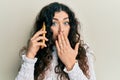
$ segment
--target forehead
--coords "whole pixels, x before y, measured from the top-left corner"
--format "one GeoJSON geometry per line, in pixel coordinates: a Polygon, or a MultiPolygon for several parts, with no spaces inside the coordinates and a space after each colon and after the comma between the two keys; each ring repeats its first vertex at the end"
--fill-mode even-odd
{"type": "Polygon", "coordinates": [[[68,14],[64,11],[59,11],[61,12],[55,12],[53,19],[63,20],[64,19],[69,19],[69,18],[68,14]]]}

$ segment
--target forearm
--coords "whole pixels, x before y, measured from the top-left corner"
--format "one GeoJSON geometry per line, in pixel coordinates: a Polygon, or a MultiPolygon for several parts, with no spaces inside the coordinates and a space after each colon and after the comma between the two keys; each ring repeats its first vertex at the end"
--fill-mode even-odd
{"type": "Polygon", "coordinates": [[[32,59],[27,58],[25,55],[22,55],[22,58],[24,62],[23,63],[21,66],[21,68],[15,80],[34,80],[34,68],[35,62],[38,60],[36,58],[32,59]]]}
{"type": "Polygon", "coordinates": [[[80,68],[78,62],[76,62],[72,70],[71,71],[67,71],[66,67],[64,70],[67,74],[68,72],[68,75],[70,79],[70,80],[96,80],[95,73],[94,74],[94,69],[91,67],[93,67],[92,62],[90,65],[89,63],[90,73],[90,78],[88,79],[81,69],[80,68]]]}
{"type": "Polygon", "coordinates": [[[71,80],[88,80],[86,76],[84,75],[82,71],[79,67],[78,62],[76,62],[72,70],[71,71],[67,71],[66,67],[64,70],[66,72],[67,72],[70,79],[71,80]]]}

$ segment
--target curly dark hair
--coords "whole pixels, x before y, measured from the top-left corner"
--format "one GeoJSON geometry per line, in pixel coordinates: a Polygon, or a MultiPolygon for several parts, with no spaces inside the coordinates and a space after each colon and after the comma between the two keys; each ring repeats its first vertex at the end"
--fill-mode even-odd
{"type": "MultiPolygon", "coordinates": [[[[58,12],[63,11],[67,13],[69,18],[70,31],[69,32],[68,38],[70,42],[72,48],[74,48],[76,44],[77,43],[79,42],[80,43],[78,51],[78,54],[76,58],[78,61],[79,66],[82,70],[85,75],[89,78],[89,67],[87,63],[88,61],[86,54],[86,51],[84,47],[83,46],[84,43],[82,39],[81,41],[81,37],[78,31],[78,27],[80,27],[80,24],[75,16],[74,12],[69,8],[65,5],[61,3],[56,2],[52,3],[51,3],[44,7],[42,9],[38,15],[37,14],[36,20],[34,26],[34,31],[32,35],[32,36],[38,31],[42,28],[43,22],[45,22],[46,26],[46,32],[47,30],[46,37],[50,40],[46,42],[47,47],[43,48],[43,49],[38,51],[36,55],[37,59],[38,57],[36,64],[35,62],[34,78],[36,80],[43,80],[45,76],[45,71],[49,69],[51,62],[52,58],[53,60],[52,53],[54,51],[53,47],[55,44],[52,36],[53,34],[51,30],[52,20],[55,14],[55,12],[58,12]]],[[[69,77],[68,74],[63,71],[63,70],[65,66],[59,58],[58,59],[58,64],[55,68],[55,73],[57,73],[61,80],[63,80],[67,79],[69,80],[69,77]]]]}

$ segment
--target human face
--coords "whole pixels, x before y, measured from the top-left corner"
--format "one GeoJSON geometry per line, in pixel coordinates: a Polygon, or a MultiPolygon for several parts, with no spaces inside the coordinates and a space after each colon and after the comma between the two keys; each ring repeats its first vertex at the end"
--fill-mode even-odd
{"type": "Polygon", "coordinates": [[[66,36],[68,36],[70,28],[69,22],[69,18],[67,13],[63,11],[59,11],[61,12],[55,12],[55,14],[53,18],[52,23],[51,29],[53,33],[53,39],[56,40],[59,33],[60,35],[60,32],[64,32],[62,33],[66,36]]]}

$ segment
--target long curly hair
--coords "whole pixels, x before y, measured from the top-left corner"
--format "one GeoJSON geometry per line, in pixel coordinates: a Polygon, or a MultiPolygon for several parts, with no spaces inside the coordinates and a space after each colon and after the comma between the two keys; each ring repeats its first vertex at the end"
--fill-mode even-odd
{"type": "MultiPolygon", "coordinates": [[[[42,50],[38,50],[37,54],[36,55],[37,59],[38,57],[36,64],[35,62],[34,78],[36,80],[43,80],[45,77],[45,72],[49,69],[51,62],[53,58],[52,56],[52,52],[54,51],[53,47],[55,44],[53,40],[53,34],[51,30],[52,20],[55,14],[55,12],[58,12],[63,11],[67,13],[69,17],[69,21],[70,29],[68,37],[69,40],[72,48],[74,48],[76,44],[77,43],[79,42],[80,43],[78,51],[78,54],[76,58],[78,61],[79,66],[82,70],[85,75],[89,78],[89,67],[87,63],[88,61],[86,54],[86,51],[84,47],[83,46],[84,42],[81,39],[81,37],[78,31],[78,27],[80,27],[80,24],[75,16],[74,12],[68,7],[65,5],[61,3],[56,2],[52,3],[51,3],[41,9],[40,13],[37,15],[36,20],[34,26],[34,30],[32,34],[32,36],[38,31],[42,28],[43,22],[45,22],[46,26],[46,32],[47,30],[46,37],[50,40],[46,42],[47,47],[43,48],[42,50]]],[[[58,64],[55,68],[55,70],[54,68],[56,75],[57,73],[60,78],[60,80],[66,80],[64,79],[70,80],[68,74],[63,71],[63,70],[65,66],[58,57],[58,64]]]]}

